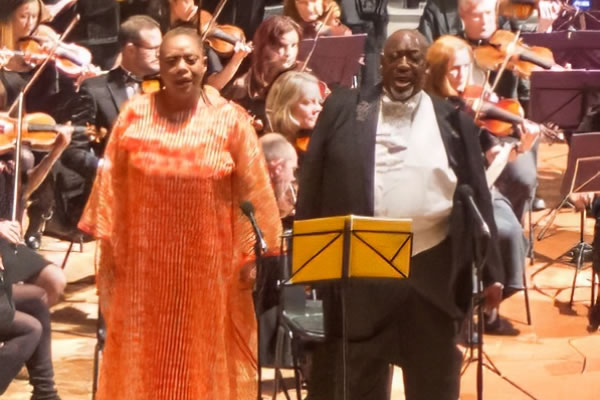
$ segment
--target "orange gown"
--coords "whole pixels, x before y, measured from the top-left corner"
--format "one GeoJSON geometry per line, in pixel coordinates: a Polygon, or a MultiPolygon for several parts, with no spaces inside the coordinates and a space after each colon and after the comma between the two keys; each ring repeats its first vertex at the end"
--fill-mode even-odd
{"type": "Polygon", "coordinates": [[[256,208],[256,216],[271,249],[275,249],[281,229],[277,207],[262,154],[248,116],[240,107],[221,98],[216,91],[206,88],[211,105],[197,108],[174,121],[161,117],[156,110],[154,94],[135,97],[122,110],[108,143],[103,166],[100,170],[79,227],[100,239],[100,253],[97,279],[101,308],[107,324],[107,338],[100,375],[97,400],[198,400],[202,399],[235,400],[254,400],[257,394],[256,369],[256,326],[250,285],[240,280],[240,267],[251,259],[254,239],[250,224],[239,208],[240,201],[250,200],[256,208]]]}

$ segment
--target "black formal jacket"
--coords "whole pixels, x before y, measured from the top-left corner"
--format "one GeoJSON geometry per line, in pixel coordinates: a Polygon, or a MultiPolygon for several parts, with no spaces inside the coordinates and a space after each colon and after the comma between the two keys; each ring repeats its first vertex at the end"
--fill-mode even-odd
{"type": "MultiPolygon", "coordinates": [[[[125,85],[126,73],[122,68],[116,68],[107,74],[85,80],[78,93],[70,102],[71,118],[73,125],[84,125],[88,123],[99,128],[104,128],[110,131],[118,116],[121,106],[128,99],[125,85]]],[[[87,136],[80,134],[74,134],[71,143],[64,153],[61,160],[65,166],[88,178],[95,176],[98,160],[103,154],[108,137],[104,138],[100,143],[92,143],[87,136]]]]}
{"type": "MultiPolygon", "coordinates": [[[[328,97],[314,131],[300,172],[299,195],[296,210],[296,219],[304,219],[353,214],[367,216],[374,216],[374,180],[375,142],[382,86],[374,86],[360,91],[340,87],[328,97]]],[[[492,232],[492,244],[483,278],[485,283],[502,282],[500,261],[495,243],[496,227],[494,223],[490,191],[487,187],[482,156],[478,136],[479,130],[469,116],[459,111],[449,103],[439,98],[432,98],[433,104],[450,165],[457,177],[458,185],[467,184],[473,189],[475,201],[492,232]]],[[[461,318],[470,304],[472,289],[471,270],[473,225],[467,218],[468,213],[459,197],[456,193],[450,219],[450,230],[449,239],[452,250],[444,262],[429,266],[418,273],[413,272],[409,279],[418,292],[453,318],[461,318]]],[[[350,318],[361,321],[364,335],[369,335],[369,326],[375,326],[378,322],[377,303],[371,307],[365,307],[350,318]]],[[[362,301],[384,301],[376,284],[365,290],[349,293],[348,297],[355,301],[357,296],[362,297],[362,301]]]]}

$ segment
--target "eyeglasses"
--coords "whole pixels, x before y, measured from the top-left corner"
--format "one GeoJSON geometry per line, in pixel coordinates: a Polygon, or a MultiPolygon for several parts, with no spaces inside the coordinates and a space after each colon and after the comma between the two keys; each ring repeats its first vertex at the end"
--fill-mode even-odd
{"type": "Polygon", "coordinates": [[[133,45],[141,49],[147,50],[150,51],[154,51],[158,52],[160,48],[160,45],[151,47],[152,46],[147,46],[140,43],[138,43],[132,42],[133,45]]]}

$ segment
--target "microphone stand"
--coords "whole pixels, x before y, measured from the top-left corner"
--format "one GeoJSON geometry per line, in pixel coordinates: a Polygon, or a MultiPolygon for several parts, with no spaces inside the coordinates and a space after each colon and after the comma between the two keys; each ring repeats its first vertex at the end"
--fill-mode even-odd
{"type": "Polygon", "coordinates": [[[468,352],[468,357],[463,360],[464,365],[461,371],[461,376],[465,373],[471,363],[476,360],[476,384],[477,400],[482,400],[484,383],[483,378],[483,367],[485,367],[533,400],[538,399],[507,377],[498,369],[483,348],[484,324],[484,314],[483,307],[484,303],[482,273],[484,267],[488,257],[491,243],[491,236],[489,228],[483,219],[473,199],[472,195],[466,193],[462,201],[472,203],[464,205],[467,210],[468,219],[477,225],[476,233],[473,238],[473,251],[472,274],[474,281],[474,293],[472,303],[472,308],[478,310],[472,314],[469,324],[469,347],[465,352],[465,356],[468,352]],[[476,344],[473,336],[474,330],[477,334],[476,344]],[[472,321],[476,315],[476,322],[472,321]],[[475,347],[477,351],[475,356],[475,347]]]}

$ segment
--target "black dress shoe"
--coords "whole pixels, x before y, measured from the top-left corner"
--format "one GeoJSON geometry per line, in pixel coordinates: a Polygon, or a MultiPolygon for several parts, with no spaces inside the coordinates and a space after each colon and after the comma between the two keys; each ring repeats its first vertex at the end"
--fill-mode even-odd
{"type": "Polygon", "coordinates": [[[544,200],[541,198],[537,197],[535,198],[534,199],[532,205],[532,210],[535,211],[541,211],[547,208],[544,200]]]}
{"type": "Polygon", "coordinates": [[[499,314],[492,322],[488,322],[487,318],[484,318],[484,332],[491,335],[512,336],[518,336],[521,331],[514,327],[511,322],[501,317],[499,314]]]}
{"type": "Polygon", "coordinates": [[[25,242],[28,247],[34,250],[38,250],[40,248],[41,244],[41,234],[37,233],[26,237],[25,242]]]}
{"type": "Polygon", "coordinates": [[[588,317],[589,324],[587,328],[588,332],[593,333],[591,332],[596,332],[600,326],[600,304],[598,303],[597,303],[589,310],[588,317]]]}

